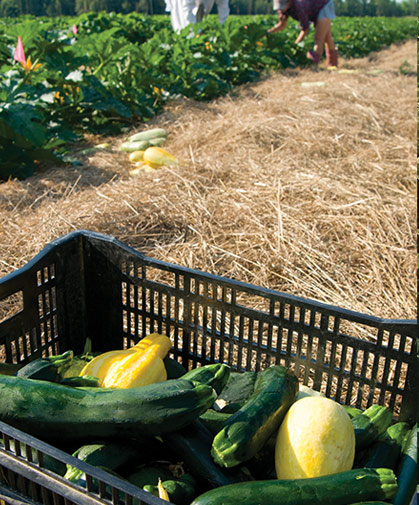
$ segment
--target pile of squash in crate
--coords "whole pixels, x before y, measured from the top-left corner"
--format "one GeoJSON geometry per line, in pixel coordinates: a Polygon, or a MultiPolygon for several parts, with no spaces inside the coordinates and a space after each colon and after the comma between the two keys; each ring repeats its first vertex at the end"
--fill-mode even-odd
{"type": "MultiPolygon", "coordinates": [[[[226,364],[216,363],[186,371],[176,360],[167,357],[172,345],[168,337],[154,333],[144,338],[134,347],[94,355],[87,349],[81,356],[74,356],[72,350],[60,355],[36,359],[25,366],[0,364],[0,419],[30,434],[60,447],[63,442],[77,458],[98,467],[176,505],[298,505],[407,504],[416,488],[417,456],[417,426],[395,421],[389,408],[375,404],[364,411],[340,404],[305,386],[300,385],[296,376],[283,366],[276,365],[259,372],[235,372],[226,364]]],[[[85,475],[77,468],[55,462],[50,467],[67,480],[85,486],[85,475]]]]}

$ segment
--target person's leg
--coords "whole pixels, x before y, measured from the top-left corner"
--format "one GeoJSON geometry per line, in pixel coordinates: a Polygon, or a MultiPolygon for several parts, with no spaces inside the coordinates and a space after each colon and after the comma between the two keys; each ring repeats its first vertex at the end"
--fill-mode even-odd
{"type": "Polygon", "coordinates": [[[217,5],[217,9],[219,21],[220,24],[224,24],[224,23],[229,15],[230,11],[229,4],[229,0],[216,0],[217,5]]]}
{"type": "Polygon", "coordinates": [[[196,3],[196,5],[193,12],[196,18],[197,23],[201,22],[204,16],[204,4],[203,0],[197,0],[196,3]]]}
{"type": "Polygon", "coordinates": [[[324,45],[327,37],[329,33],[331,34],[331,20],[328,18],[317,19],[314,38],[314,45],[313,50],[321,57],[323,53],[324,49],[324,45]]]}
{"type": "Polygon", "coordinates": [[[331,25],[326,35],[325,41],[326,49],[330,51],[332,51],[336,49],[334,41],[332,34],[331,25]]]}
{"type": "Polygon", "coordinates": [[[325,42],[326,50],[327,63],[328,67],[337,67],[338,63],[338,51],[335,45],[331,29],[330,29],[326,36],[325,42]]]}

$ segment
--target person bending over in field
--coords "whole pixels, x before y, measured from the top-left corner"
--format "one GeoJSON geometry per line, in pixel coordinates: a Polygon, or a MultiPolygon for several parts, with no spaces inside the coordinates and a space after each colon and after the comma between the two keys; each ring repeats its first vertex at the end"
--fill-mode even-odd
{"type": "Polygon", "coordinates": [[[307,57],[315,63],[319,63],[325,47],[328,67],[336,67],[338,63],[338,52],[333,39],[331,27],[331,20],[336,18],[333,0],[274,0],[274,10],[278,11],[279,20],[275,26],[268,30],[268,33],[273,33],[284,30],[289,16],[300,22],[300,32],[295,42],[298,44],[303,41],[309,30],[309,25],[312,21],[315,26],[314,45],[313,49],[307,52],[307,57]]]}

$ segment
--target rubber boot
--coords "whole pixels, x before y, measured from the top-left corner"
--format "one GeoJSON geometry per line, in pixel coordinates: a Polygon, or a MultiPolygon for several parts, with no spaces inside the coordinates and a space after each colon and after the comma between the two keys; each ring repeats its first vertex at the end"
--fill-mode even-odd
{"type": "Polygon", "coordinates": [[[313,50],[307,52],[306,57],[312,61],[316,64],[318,64],[320,61],[320,55],[316,52],[313,50]]]}
{"type": "Polygon", "coordinates": [[[331,67],[337,67],[338,63],[338,49],[330,50],[326,49],[327,66],[330,68],[331,67]]]}

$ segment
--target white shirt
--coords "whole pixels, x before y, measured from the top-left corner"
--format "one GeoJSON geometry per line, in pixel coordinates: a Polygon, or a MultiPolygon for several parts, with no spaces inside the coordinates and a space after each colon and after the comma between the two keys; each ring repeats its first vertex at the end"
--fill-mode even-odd
{"type": "Polygon", "coordinates": [[[218,15],[220,24],[223,24],[227,18],[230,12],[229,5],[229,0],[166,0],[166,11],[170,13],[171,23],[174,31],[178,33],[189,24],[194,24],[202,20],[202,18],[210,13],[215,2],[217,6],[218,15]]]}

